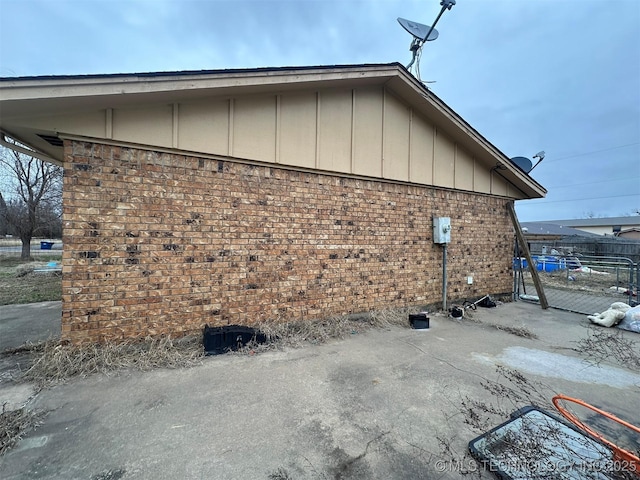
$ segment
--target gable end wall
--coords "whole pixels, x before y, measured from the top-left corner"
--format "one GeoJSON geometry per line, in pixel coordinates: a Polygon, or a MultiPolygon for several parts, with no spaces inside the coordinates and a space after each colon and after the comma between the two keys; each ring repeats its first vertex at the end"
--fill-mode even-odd
{"type": "Polygon", "coordinates": [[[449,216],[452,220],[452,242],[448,250],[449,299],[460,299],[509,292],[512,284],[511,260],[514,234],[505,208],[507,199],[472,193],[328,175],[91,143],[65,141],[63,289],[62,336],[75,343],[161,335],[177,336],[198,331],[204,326],[325,318],[332,315],[377,310],[393,307],[435,304],[441,301],[442,248],[432,243],[432,216],[449,216]],[[467,275],[474,275],[474,285],[467,285],[467,275]]]}

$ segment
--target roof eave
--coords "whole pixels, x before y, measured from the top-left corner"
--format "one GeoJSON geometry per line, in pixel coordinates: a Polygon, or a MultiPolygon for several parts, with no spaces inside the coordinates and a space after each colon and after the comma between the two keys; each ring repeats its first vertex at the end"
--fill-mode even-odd
{"type": "Polygon", "coordinates": [[[494,169],[517,188],[528,198],[540,198],[545,196],[546,190],[529,176],[513,165],[506,156],[414,77],[400,63],[332,66],[264,68],[239,70],[222,70],[69,76],[0,78],[0,101],[3,119],[55,114],[88,108],[113,108],[119,105],[160,101],[166,103],[177,102],[204,96],[261,93],[283,90],[346,86],[350,85],[383,84],[401,96],[411,105],[418,109],[477,157],[495,161],[494,169]]]}
{"type": "MultiPolygon", "coordinates": [[[[399,65],[399,71],[405,85],[413,89],[424,101],[430,105],[429,114],[432,118],[437,117],[442,124],[450,124],[452,130],[465,133],[467,138],[473,141],[462,142],[473,154],[482,152],[495,158],[496,162],[494,168],[499,169],[501,175],[511,182],[524,183],[531,187],[522,192],[531,198],[542,198],[548,193],[546,189],[527,174],[514,165],[506,155],[496,147],[461,117],[436,95],[422,84],[403,67],[399,65]]],[[[388,84],[394,88],[403,88],[396,82],[392,81],[388,84]]],[[[465,137],[457,137],[462,140],[465,137]]]]}

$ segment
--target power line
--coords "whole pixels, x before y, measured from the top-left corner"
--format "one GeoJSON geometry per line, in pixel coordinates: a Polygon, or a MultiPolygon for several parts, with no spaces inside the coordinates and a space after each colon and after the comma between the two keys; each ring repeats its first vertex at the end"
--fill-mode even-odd
{"type": "Polygon", "coordinates": [[[611,182],[627,180],[625,181],[632,181],[636,179],[633,177],[620,177],[622,178],[602,180],[594,182],[579,183],[573,184],[567,184],[555,186],[544,186],[548,190],[554,188],[565,188],[577,186],[582,186],[586,185],[599,184],[611,182]]]}
{"type": "Polygon", "coordinates": [[[599,150],[590,151],[558,158],[551,159],[544,162],[546,164],[567,159],[574,158],[591,155],[597,153],[601,153],[614,150],[628,147],[633,146],[640,144],[640,142],[634,142],[632,143],[626,144],[608,148],[599,150]]]}
{"type": "MultiPolygon", "coordinates": [[[[602,199],[618,198],[627,197],[638,197],[640,200],[640,196],[639,192],[634,194],[630,194],[609,196],[600,197],[580,198],[576,199],[556,200],[546,201],[546,199],[531,199],[532,202],[536,202],[534,201],[539,200],[541,201],[535,205],[554,203],[584,201],[602,199]]],[[[532,203],[527,203],[530,205],[532,203]]]]}

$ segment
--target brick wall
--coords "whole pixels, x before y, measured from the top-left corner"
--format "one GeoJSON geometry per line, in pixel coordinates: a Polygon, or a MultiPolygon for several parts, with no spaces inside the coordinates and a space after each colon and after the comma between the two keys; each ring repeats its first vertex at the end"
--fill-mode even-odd
{"type": "Polygon", "coordinates": [[[62,338],[77,342],[166,334],[180,335],[200,329],[203,325],[250,324],[264,320],[318,319],[335,314],[368,311],[396,306],[433,304],[441,301],[442,248],[432,243],[432,215],[452,217],[452,242],[448,251],[449,298],[457,299],[511,291],[512,228],[505,207],[506,199],[438,189],[342,177],[81,142],[65,142],[63,292],[62,338]],[[467,285],[467,275],[474,275],[474,284],[467,285]]]}

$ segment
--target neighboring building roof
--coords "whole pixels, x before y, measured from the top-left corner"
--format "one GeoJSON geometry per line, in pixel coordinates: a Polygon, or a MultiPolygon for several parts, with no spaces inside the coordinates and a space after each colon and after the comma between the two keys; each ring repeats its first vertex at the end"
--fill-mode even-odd
{"type": "Polygon", "coordinates": [[[520,224],[523,229],[526,228],[525,235],[545,235],[568,236],[597,237],[602,236],[596,234],[553,223],[541,222],[521,222],[520,224]]]}
{"type": "MultiPolygon", "coordinates": [[[[570,227],[583,226],[610,226],[617,225],[621,226],[628,225],[640,225],[640,216],[625,216],[623,217],[609,217],[595,218],[577,219],[557,220],[547,221],[543,222],[546,224],[552,223],[557,225],[561,225],[570,227]]],[[[540,222],[531,222],[533,223],[543,223],[540,222]]]]}
{"type": "Polygon", "coordinates": [[[620,238],[631,239],[640,239],[640,228],[638,227],[631,227],[633,228],[624,229],[617,233],[616,232],[616,237],[620,238]]]}
{"type": "MultiPolygon", "coordinates": [[[[422,183],[505,196],[516,199],[544,197],[546,190],[532,178],[513,164],[506,156],[398,63],[333,66],[294,67],[115,74],[0,78],[0,140],[6,134],[58,162],[63,161],[62,138],[155,146],[170,150],[203,153],[404,181],[415,181],[406,172],[421,167],[411,165],[411,156],[430,155],[434,158],[460,156],[460,166],[447,158],[429,171],[418,172],[422,183]],[[317,162],[300,165],[299,150],[309,150],[310,141],[317,141],[319,133],[308,126],[314,122],[316,130],[322,111],[309,92],[327,92],[328,97],[338,90],[348,92],[365,91],[363,100],[354,96],[339,107],[332,98],[333,113],[350,109],[351,120],[348,126],[351,130],[351,160],[337,159],[339,165],[317,162]],[[233,151],[232,142],[239,140],[230,129],[227,136],[218,129],[213,133],[229,145],[229,149],[207,150],[192,128],[202,122],[216,123],[225,113],[225,106],[217,105],[216,118],[198,107],[221,100],[233,102],[235,98],[241,99],[236,121],[243,122],[240,134],[276,138],[275,144],[251,140],[233,151]],[[287,115],[305,117],[304,125],[289,117],[284,128],[296,129],[300,141],[284,154],[289,155],[283,162],[273,151],[283,147],[279,139],[280,113],[286,109],[287,115]],[[373,169],[353,156],[371,157],[367,151],[373,141],[376,148],[373,169]],[[433,140],[420,142],[421,132],[443,139],[436,146],[433,140]],[[183,133],[175,126],[187,115],[190,129],[183,133]],[[356,113],[376,127],[354,125],[356,113]],[[263,100],[269,95],[284,99],[273,102],[263,100]],[[380,112],[389,117],[389,121],[378,118],[380,112]],[[249,98],[263,99],[253,105],[249,98]],[[398,161],[400,149],[407,154],[398,161]],[[418,145],[408,148],[407,143],[413,141],[418,145]],[[257,157],[264,153],[271,157],[264,159],[257,157]]],[[[328,135],[344,135],[338,125],[324,119],[328,135]]],[[[294,134],[281,137],[289,142],[294,134]]]]}

